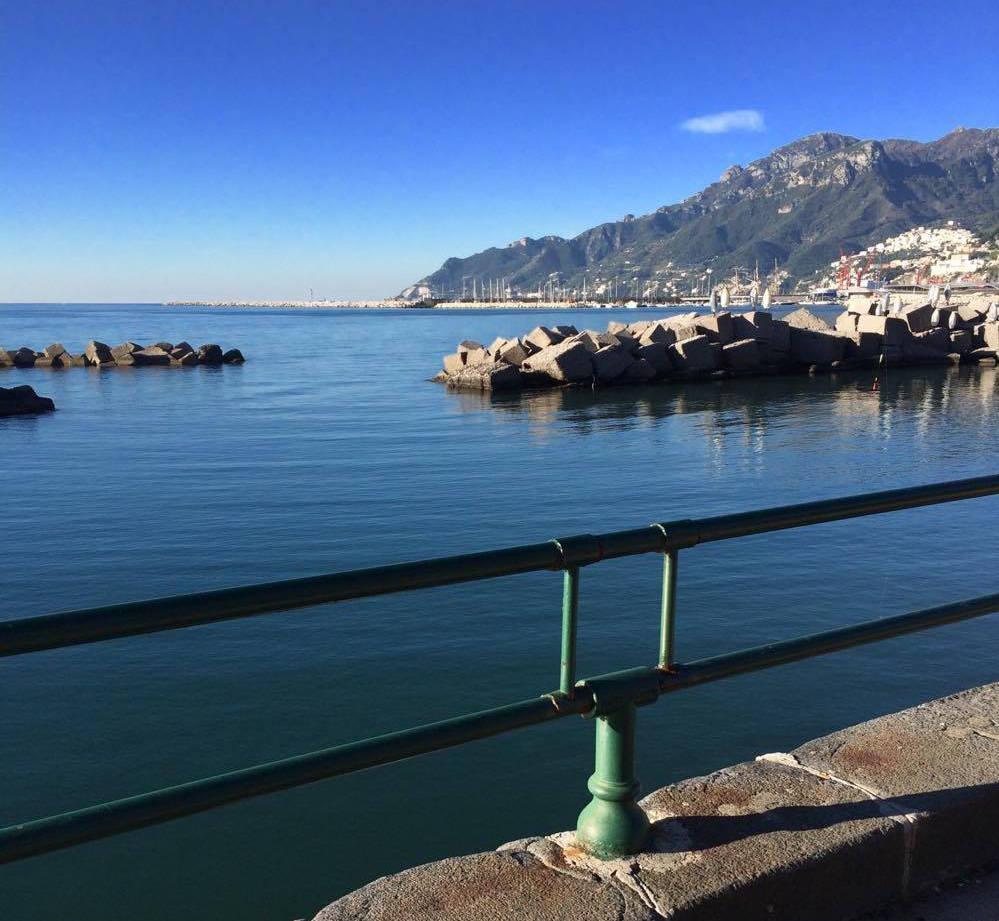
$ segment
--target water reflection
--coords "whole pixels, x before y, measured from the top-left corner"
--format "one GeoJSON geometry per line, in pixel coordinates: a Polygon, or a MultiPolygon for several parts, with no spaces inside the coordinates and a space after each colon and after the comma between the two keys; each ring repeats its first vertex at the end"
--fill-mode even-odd
{"type": "Polygon", "coordinates": [[[933,421],[945,415],[960,415],[962,427],[981,431],[994,427],[997,369],[973,366],[894,369],[882,375],[875,391],[873,371],[861,371],[815,376],[784,376],[707,382],[598,389],[560,389],[514,393],[451,392],[448,396],[462,413],[492,412],[499,419],[525,424],[529,436],[540,441],[613,431],[648,429],[680,415],[709,440],[714,450],[721,451],[728,437],[734,434],[753,452],[763,452],[765,444],[780,445],[779,430],[808,430],[817,438],[865,435],[887,440],[902,426],[918,440],[929,436],[933,421]]]}

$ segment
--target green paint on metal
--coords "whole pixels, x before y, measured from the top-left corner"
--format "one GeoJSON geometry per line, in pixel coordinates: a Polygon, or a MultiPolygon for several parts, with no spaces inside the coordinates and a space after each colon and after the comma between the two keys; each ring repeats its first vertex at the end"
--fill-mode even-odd
{"type": "Polygon", "coordinates": [[[678,550],[672,549],[665,553],[663,559],[663,582],[662,587],[659,667],[668,670],[672,666],[675,653],[675,628],[676,598],[678,567],[678,550]]]}
{"type": "Polygon", "coordinates": [[[580,813],[577,824],[577,843],[588,852],[601,859],[615,859],[640,852],[648,838],[649,820],[636,801],[641,786],[634,775],[636,706],[628,704],[609,713],[596,717],[596,746],[595,769],[586,786],[594,798],[580,813]]]}
{"type": "Polygon", "coordinates": [[[649,826],[636,801],[639,786],[634,776],[635,708],[685,688],[999,611],[999,593],[683,664],[674,663],[678,550],[707,542],[999,493],[999,475],[697,520],[687,520],[601,535],[585,534],[546,543],[286,581],[0,622],[0,656],[15,655],[352,599],[541,570],[563,570],[562,644],[559,691],[534,699],[408,729],[1,829],[0,864],[197,813],[236,801],[370,768],[575,714],[596,719],[596,768],[588,784],[594,798],[579,816],[579,843],[601,858],[621,856],[640,850],[649,826]],[[579,568],[606,559],[653,552],[664,553],[659,661],[656,667],[643,666],[575,682],[579,568]]]}
{"type": "Polygon", "coordinates": [[[574,693],[576,665],[576,651],[579,587],[579,567],[572,567],[564,571],[563,590],[560,678],[560,692],[571,698],[574,693]]]}

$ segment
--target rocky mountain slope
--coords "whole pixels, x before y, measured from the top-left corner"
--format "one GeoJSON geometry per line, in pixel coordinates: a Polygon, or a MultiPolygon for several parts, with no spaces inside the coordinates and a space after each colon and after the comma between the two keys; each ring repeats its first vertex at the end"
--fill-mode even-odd
{"type": "Polygon", "coordinates": [[[553,277],[568,287],[581,287],[585,273],[591,292],[602,281],[618,277],[629,280],[676,275],[678,269],[713,269],[716,278],[737,266],[771,268],[776,260],[792,280],[809,275],[838,257],[841,247],[848,253],[915,226],[953,219],[987,237],[999,230],[999,129],[959,129],[930,144],[904,140],[864,140],[833,133],[811,134],[743,167],[733,166],[714,184],[678,204],[665,206],[650,214],[602,224],[569,239],[556,236],[523,239],[464,258],[451,258],[416,284],[430,286],[435,293],[461,294],[463,278],[504,279],[514,291],[533,292],[553,277]]]}

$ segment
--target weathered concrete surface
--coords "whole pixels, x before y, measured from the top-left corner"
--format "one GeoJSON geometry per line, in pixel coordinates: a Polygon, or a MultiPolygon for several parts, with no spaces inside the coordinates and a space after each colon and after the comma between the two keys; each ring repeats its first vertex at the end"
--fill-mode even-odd
{"type": "Polygon", "coordinates": [[[996,921],[999,917],[999,872],[985,876],[977,875],[941,890],[935,891],[929,896],[909,905],[897,906],[875,916],[868,915],[865,921],[946,921],[996,921]]]}
{"type": "Polygon", "coordinates": [[[441,861],[378,880],[326,907],[316,921],[423,919],[430,921],[605,921],[626,919],[842,921],[904,901],[999,857],[999,685],[995,683],[864,723],[808,743],[791,752],[762,755],[749,762],[657,790],[641,802],[654,826],[648,850],[627,860],[600,862],[577,848],[572,832],[514,842],[495,852],[441,861]]]}

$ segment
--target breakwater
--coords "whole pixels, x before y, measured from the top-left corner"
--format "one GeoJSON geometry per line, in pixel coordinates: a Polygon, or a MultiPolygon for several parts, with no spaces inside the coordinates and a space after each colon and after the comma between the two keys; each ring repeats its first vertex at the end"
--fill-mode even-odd
{"type": "Polygon", "coordinates": [[[999,350],[999,323],[984,300],[937,308],[928,303],[897,303],[891,313],[883,315],[876,300],[853,297],[834,325],[803,307],[779,319],[767,311],[710,314],[686,313],[662,319],[629,323],[612,321],[604,331],[578,330],[574,325],[540,326],[517,338],[498,338],[488,345],[465,339],[443,361],[443,368],[434,379],[453,388],[496,391],[576,385],[615,385],[795,372],[819,372],[868,367],[958,363],[996,364],[999,350]]]}
{"type": "Polygon", "coordinates": [[[235,348],[224,351],[219,345],[212,343],[204,344],[196,349],[187,342],[173,343],[161,341],[145,346],[133,341],[111,346],[92,339],[81,354],[72,354],[60,343],[53,343],[40,352],[24,346],[14,351],[0,348],[0,367],[63,369],[73,367],[113,368],[119,367],[167,366],[182,367],[200,365],[242,364],[245,360],[240,350],[235,348]]]}

